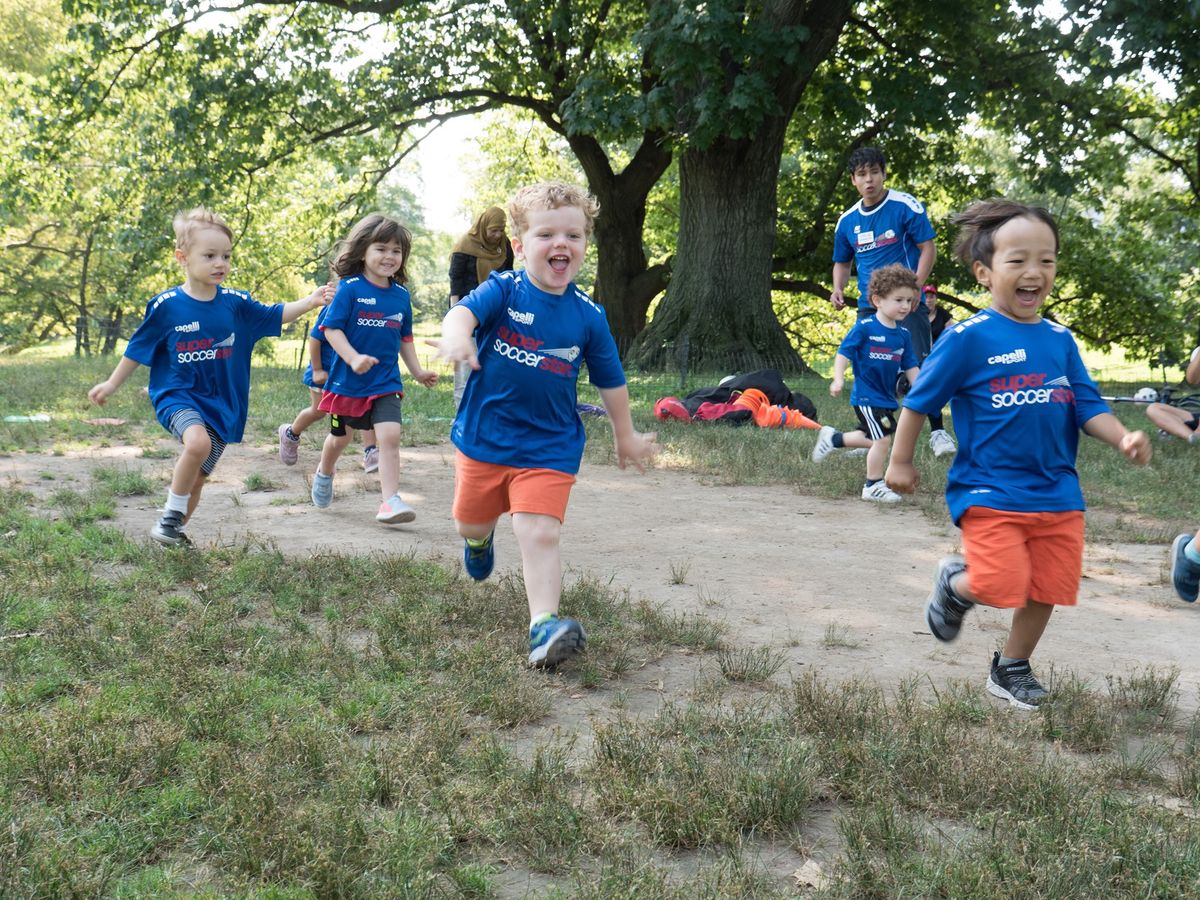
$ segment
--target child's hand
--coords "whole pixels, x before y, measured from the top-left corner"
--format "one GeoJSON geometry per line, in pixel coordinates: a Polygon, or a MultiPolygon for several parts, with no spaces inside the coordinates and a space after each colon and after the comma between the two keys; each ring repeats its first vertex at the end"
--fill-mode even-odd
{"type": "Polygon", "coordinates": [[[306,299],[310,306],[309,308],[326,306],[332,300],[334,291],[330,283],[317,288],[306,299]]]}
{"type": "Polygon", "coordinates": [[[439,378],[438,373],[431,370],[419,369],[413,373],[414,379],[426,387],[431,388],[436,384],[439,378]]]}
{"type": "Polygon", "coordinates": [[[440,339],[427,339],[426,344],[437,349],[436,357],[452,363],[465,362],[474,370],[479,370],[481,367],[478,361],[477,350],[474,340],[468,335],[464,337],[444,336],[440,339]]]}
{"type": "Polygon", "coordinates": [[[1136,465],[1145,465],[1151,460],[1152,448],[1148,436],[1141,430],[1128,433],[1121,438],[1118,449],[1136,465]]]}
{"type": "Polygon", "coordinates": [[[107,399],[115,391],[107,380],[96,385],[89,391],[88,396],[89,401],[95,405],[103,406],[107,399]]]}
{"type": "Polygon", "coordinates": [[[312,374],[312,381],[314,385],[323,384],[327,381],[328,374],[325,370],[314,368],[312,374]]]}
{"type": "Polygon", "coordinates": [[[357,374],[363,374],[368,371],[375,365],[379,363],[378,358],[363,354],[357,354],[351,366],[352,370],[357,374]]]}
{"type": "Polygon", "coordinates": [[[838,397],[844,388],[844,379],[840,377],[835,376],[830,384],[829,390],[832,397],[838,397]]]}
{"type": "Polygon", "coordinates": [[[893,460],[889,463],[884,476],[885,482],[890,489],[900,494],[911,494],[915,492],[920,480],[919,474],[915,467],[912,463],[902,463],[893,460]]]}
{"type": "Polygon", "coordinates": [[[661,449],[655,441],[656,437],[656,432],[646,433],[633,432],[623,438],[618,436],[615,440],[618,468],[625,469],[627,463],[632,463],[640,473],[645,474],[645,463],[650,461],[661,449]]]}

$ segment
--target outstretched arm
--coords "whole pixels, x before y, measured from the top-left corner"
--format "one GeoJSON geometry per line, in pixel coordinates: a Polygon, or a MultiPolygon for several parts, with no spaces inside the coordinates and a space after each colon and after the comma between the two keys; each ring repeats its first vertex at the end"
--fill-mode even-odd
{"type": "Polygon", "coordinates": [[[624,470],[628,461],[632,462],[640,473],[645,473],[645,463],[651,460],[659,451],[659,446],[655,443],[656,433],[640,433],[635,431],[632,423],[627,385],[614,388],[600,389],[600,394],[612,425],[618,466],[624,470]]]}
{"type": "Polygon", "coordinates": [[[1084,432],[1105,442],[1119,451],[1137,465],[1144,465],[1150,461],[1152,450],[1149,439],[1143,430],[1131,432],[1111,413],[1100,413],[1087,420],[1083,425],[1084,432]]]}
{"type": "Polygon", "coordinates": [[[475,342],[472,335],[479,324],[478,318],[465,306],[456,304],[443,319],[441,338],[425,342],[437,350],[437,357],[452,363],[465,362],[474,370],[480,369],[475,342]]]}
{"type": "Polygon", "coordinates": [[[124,355],[107,380],[96,385],[88,392],[89,401],[96,405],[103,405],[108,397],[112,395],[139,366],[138,362],[124,355]]]}
{"type": "Polygon", "coordinates": [[[919,483],[919,475],[913,464],[913,459],[916,443],[927,416],[905,407],[901,412],[900,418],[893,439],[889,463],[884,477],[887,486],[898,493],[914,493],[919,483]]]}
{"type": "Polygon", "coordinates": [[[285,304],[283,308],[282,323],[286,325],[315,308],[325,306],[333,299],[334,289],[330,283],[317,288],[313,293],[302,299],[285,304]]]}

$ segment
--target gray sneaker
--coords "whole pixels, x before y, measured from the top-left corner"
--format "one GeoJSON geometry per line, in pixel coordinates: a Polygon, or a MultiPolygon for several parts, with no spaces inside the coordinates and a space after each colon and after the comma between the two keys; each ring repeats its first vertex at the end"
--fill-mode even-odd
{"type": "Polygon", "coordinates": [[[993,657],[987,688],[989,693],[1008,701],[1010,705],[1023,710],[1036,710],[1043,701],[1049,696],[1049,692],[1041,685],[1033,674],[1028,660],[1022,660],[1003,666],[999,664],[1000,655],[997,651],[993,657]]]}
{"type": "Polygon", "coordinates": [[[411,522],[416,518],[416,511],[401,499],[400,494],[394,494],[380,505],[376,518],[377,522],[385,524],[397,524],[411,522]]]}
{"type": "Polygon", "coordinates": [[[174,546],[189,545],[190,541],[183,530],[183,525],[185,514],[175,510],[164,510],[159,520],[150,531],[150,536],[157,542],[166,546],[174,546]]]}
{"type": "Polygon", "coordinates": [[[941,559],[937,566],[934,585],[927,602],[926,611],[926,621],[936,639],[945,642],[953,641],[958,635],[964,617],[974,604],[957,596],[951,588],[951,582],[954,577],[965,570],[965,562],[961,556],[951,555],[941,559]]]}

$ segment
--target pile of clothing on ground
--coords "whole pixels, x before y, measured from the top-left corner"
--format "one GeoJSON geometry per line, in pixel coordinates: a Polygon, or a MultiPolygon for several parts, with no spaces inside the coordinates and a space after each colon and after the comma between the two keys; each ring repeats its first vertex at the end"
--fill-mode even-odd
{"type": "Polygon", "coordinates": [[[760,427],[799,428],[820,429],[815,404],[804,394],[790,390],[777,370],[765,369],[743,375],[726,377],[716,386],[700,388],[681,398],[672,396],[659,398],[654,407],[655,416],[661,420],[698,421],[716,421],[737,426],[752,422],[760,427]]]}

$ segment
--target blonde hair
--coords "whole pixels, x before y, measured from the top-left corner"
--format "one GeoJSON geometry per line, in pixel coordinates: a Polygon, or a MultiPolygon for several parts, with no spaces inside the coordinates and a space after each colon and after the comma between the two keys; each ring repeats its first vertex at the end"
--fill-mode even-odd
{"type": "Polygon", "coordinates": [[[598,201],[582,187],[558,181],[548,181],[527,186],[518,190],[508,205],[508,212],[513,224],[514,235],[522,235],[528,227],[528,213],[532,210],[550,210],[565,206],[573,206],[581,210],[585,217],[585,230],[587,237],[591,237],[595,220],[600,210],[598,201]]]}
{"type": "Polygon", "coordinates": [[[221,217],[205,207],[195,207],[195,208],[177,213],[173,220],[173,226],[176,237],[176,249],[186,252],[194,242],[196,234],[207,229],[222,230],[232,243],[233,235],[231,230],[221,217]]]}
{"type": "Polygon", "coordinates": [[[338,253],[331,265],[331,270],[339,279],[362,274],[365,267],[365,254],[373,243],[396,243],[400,245],[402,253],[401,265],[392,276],[393,281],[401,285],[406,284],[408,277],[406,265],[411,251],[412,237],[408,229],[397,221],[379,213],[371,213],[358,222],[337,246],[338,253]]]}

